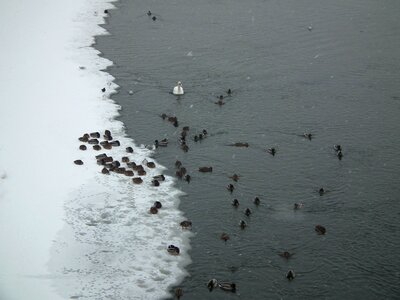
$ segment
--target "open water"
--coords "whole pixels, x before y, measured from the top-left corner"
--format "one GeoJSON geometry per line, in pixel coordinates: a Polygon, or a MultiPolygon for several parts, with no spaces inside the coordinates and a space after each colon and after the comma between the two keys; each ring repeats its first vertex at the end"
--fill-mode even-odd
{"type": "Polygon", "coordinates": [[[186,193],[181,197],[180,208],[193,223],[191,249],[180,249],[190,253],[192,263],[185,268],[189,274],[181,284],[185,299],[392,299],[400,297],[399,221],[400,135],[400,60],[398,55],[400,47],[400,2],[393,0],[342,0],[328,1],[306,0],[220,0],[216,1],[174,0],[152,1],[120,0],[109,14],[107,28],[111,35],[97,37],[95,47],[115,64],[105,70],[115,77],[120,89],[112,98],[122,106],[120,120],[126,125],[126,132],[138,144],[150,145],[157,139],[169,138],[169,146],[155,150],[154,159],[168,168],[165,173],[175,176],[175,160],[181,160],[192,178],[192,182],[178,181],[178,187],[186,193]],[[210,293],[205,285],[211,279],[236,282],[237,294],[215,290],[210,293]],[[190,126],[187,154],[180,148],[179,137],[183,126],[190,126]],[[182,81],[185,95],[178,98],[170,93],[178,80],[182,81]],[[179,121],[178,129],[159,116],[163,113],[176,116],[179,121]],[[208,131],[208,137],[199,143],[191,139],[204,129],[208,131]],[[343,146],[343,158],[339,161],[333,149],[335,143],[343,146]],[[317,235],[313,227],[318,224],[326,226],[326,235],[317,235]],[[213,173],[199,173],[198,167],[213,166],[213,173]],[[292,268],[297,276],[289,282],[284,275],[292,268]],[[287,260],[277,255],[286,250],[295,254],[287,260]],[[249,147],[240,148],[227,145],[237,142],[247,142],[249,147]],[[219,238],[222,232],[230,234],[230,240],[225,243],[219,238]],[[238,225],[241,218],[247,222],[248,227],[242,231],[238,225]],[[224,95],[224,106],[215,105],[219,95],[224,95]],[[241,175],[237,184],[228,177],[235,173],[241,175]],[[264,151],[272,146],[277,150],[275,157],[264,151]],[[292,209],[295,202],[305,203],[301,210],[292,209]],[[231,202],[236,197],[240,202],[239,208],[232,207],[231,202]],[[236,187],[232,194],[225,187],[231,182],[236,187]],[[256,207],[252,202],[257,195],[262,203],[256,207]],[[247,218],[243,212],[248,207],[254,212],[247,218]],[[311,141],[302,136],[305,132],[313,133],[311,141]],[[322,186],[327,192],[321,196],[317,192],[322,186]],[[228,89],[232,89],[232,96],[225,94],[228,89]]]}

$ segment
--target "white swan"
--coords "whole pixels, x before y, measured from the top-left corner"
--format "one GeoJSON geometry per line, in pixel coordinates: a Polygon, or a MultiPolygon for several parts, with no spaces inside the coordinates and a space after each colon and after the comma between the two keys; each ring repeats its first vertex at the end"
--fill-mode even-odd
{"type": "Polygon", "coordinates": [[[173,92],[174,95],[183,95],[184,93],[182,86],[182,84],[179,80],[177,84],[178,84],[178,85],[174,87],[173,92]]]}

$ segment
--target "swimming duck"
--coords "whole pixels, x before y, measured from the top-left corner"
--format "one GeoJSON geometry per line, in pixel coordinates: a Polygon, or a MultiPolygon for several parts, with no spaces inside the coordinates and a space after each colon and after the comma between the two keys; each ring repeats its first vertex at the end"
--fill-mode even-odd
{"type": "Polygon", "coordinates": [[[340,161],[342,159],[343,155],[341,150],[340,149],[337,153],[337,155],[340,161]]]}
{"type": "Polygon", "coordinates": [[[226,189],[232,193],[234,189],[234,188],[233,184],[229,184],[226,188],[228,188],[226,189]]]}
{"type": "Polygon", "coordinates": [[[312,139],[312,134],[310,133],[304,133],[304,135],[303,133],[304,137],[310,140],[312,139]]]}
{"type": "Polygon", "coordinates": [[[304,207],[304,204],[302,203],[294,203],[294,208],[295,210],[300,209],[304,207]]]}
{"type": "Polygon", "coordinates": [[[192,226],[192,222],[188,220],[184,220],[186,221],[182,221],[180,224],[183,229],[190,229],[192,226]]]}
{"type": "Polygon", "coordinates": [[[243,220],[241,220],[239,224],[241,228],[241,229],[245,229],[247,225],[247,223],[243,220]]]}
{"type": "Polygon", "coordinates": [[[149,211],[151,214],[157,214],[158,213],[158,209],[156,207],[152,206],[149,211]]]}
{"type": "Polygon", "coordinates": [[[212,167],[200,167],[199,170],[199,172],[212,172],[212,167]]]}
{"type": "Polygon", "coordinates": [[[165,176],[161,174],[162,175],[159,175],[153,176],[153,179],[160,181],[165,181],[165,176]]]}
{"type": "Polygon", "coordinates": [[[274,156],[276,153],[276,149],[274,148],[269,148],[268,147],[267,152],[274,156]]]}
{"type": "Polygon", "coordinates": [[[172,255],[179,255],[180,251],[181,250],[177,247],[173,245],[169,245],[167,249],[168,253],[170,253],[172,255]]]}
{"type": "Polygon", "coordinates": [[[160,140],[162,141],[155,140],[155,142],[154,143],[156,148],[159,147],[166,147],[168,144],[168,139],[164,138],[166,139],[160,140]]]}
{"type": "Polygon", "coordinates": [[[320,225],[316,225],[315,227],[315,231],[320,235],[324,235],[326,232],[326,228],[324,226],[320,225]]]}
{"type": "Polygon", "coordinates": [[[220,106],[224,105],[225,103],[224,104],[223,99],[220,99],[216,102],[214,103],[217,104],[220,106]]]}
{"type": "Polygon", "coordinates": [[[152,14],[153,13],[149,10],[147,13],[148,16],[151,16],[152,14]]]}
{"type": "Polygon", "coordinates": [[[189,183],[190,183],[191,179],[191,177],[188,173],[186,176],[185,174],[184,180],[189,183]]]}
{"type": "Polygon", "coordinates": [[[231,144],[228,146],[243,147],[249,147],[249,145],[246,141],[246,143],[242,142],[237,142],[232,144],[231,144]]]}
{"type": "Polygon", "coordinates": [[[216,279],[211,279],[207,284],[207,286],[210,292],[219,285],[218,284],[218,283],[216,279]]]}
{"type": "Polygon", "coordinates": [[[189,151],[189,147],[186,143],[182,143],[181,148],[184,152],[188,152],[189,151]]]}
{"type": "Polygon", "coordinates": [[[229,88],[227,92],[228,95],[231,95],[232,93],[231,89],[229,88]]]}
{"type": "Polygon", "coordinates": [[[183,292],[182,288],[177,288],[175,291],[175,295],[178,300],[182,297],[183,293],[183,292]]]}
{"type": "Polygon", "coordinates": [[[182,95],[184,94],[184,90],[183,90],[181,81],[178,81],[177,84],[178,85],[174,87],[173,92],[174,95],[182,95]]]}
{"type": "Polygon", "coordinates": [[[182,165],[181,161],[177,160],[176,159],[175,166],[176,168],[180,168],[182,165]]]}
{"type": "Polygon", "coordinates": [[[318,192],[321,197],[325,192],[324,188],[321,187],[318,192]]]}
{"type": "Polygon", "coordinates": [[[225,242],[230,239],[230,236],[226,233],[222,233],[220,238],[225,242]]]}
{"type": "Polygon", "coordinates": [[[246,208],[246,210],[244,212],[245,215],[249,217],[252,213],[250,209],[248,208],[246,208]]]}
{"type": "Polygon", "coordinates": [[[233,174],[233,175],[228,178],[230,178],[234,181],[237,182],[239,179],[240,178],[239,175],[235,174],[233,174]]]}
{"type": "Polygon", "coordinates": [[[219,288],[225,291],[227,291],[235,293],[236,291],[236,284],[234,283],[223,282],[219,282],[218,285],[219,288]]]}
{"type": "Polygon", "coordinates": [[[289,270],[286,275],[286,278],[289,280],[293,280],[295,278],[295,274],[293,270],[289,270]]]}
{"type": "Polygon", "coordinates": [[[232,202],[232,205],[237,208],[239,205],[239,201],[236,199],[235,198],[232,202]]]}
{"type": "Polygon", "coordinates": [[[260,205],[260,199],[257,197],[255,197],[253,201],[255,205],[258,205],[256,206],[260,205]]]}
{"type": "Polygon", "coordinates": [[[284,258],[288,259],[294,254],[289,253],[288,251],[284,251],[284,252],[279,254],[280,256],[284,258]]]}

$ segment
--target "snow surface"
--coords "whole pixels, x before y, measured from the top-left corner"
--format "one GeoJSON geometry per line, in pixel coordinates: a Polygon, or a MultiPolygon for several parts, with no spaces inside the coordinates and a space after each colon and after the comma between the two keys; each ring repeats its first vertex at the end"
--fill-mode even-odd
{"type": "Polygon", "coordinates": [[[175,189],[173,179],[169,177],[159,188],[151,187],[151,176],[162,173],[163,166],[150,170],[142,185],[134,185],[128,179],[116,174],[107,176],[100,173],[94,157],[95,150],[80,151],[78,138],[84,133],[110,129],[114,137],[121,141],[121,147],[108,153],[121,158],[127,145],[136,149],[130,158],[138,163],[146,158],[151,161],[151,151],[134,145],[133,141],[125,135],[123,124],[114,120],[119,108],[109,97],[116,87],[111,76],[103,71],[111,62],[98,56],[98,51],[90,47],[96,36],[107,32],[96,24],[104,23],[104,10],[114,8],[109,0],[72,0],[64,1],[42,0],[0,1],[0,82],[0,127],[1,131],[0,152],[0,299],[152,299],[168,297],[168,287],[179,282],[185,275],[184,266],[191,262],[187,253],[190,234],[181,230],[178,223],[184,218],[178,209],[180,192],[175,189]],[[148,209],[156,199],[165,205],[158,215],[148,215],[148,209]],[[179,245],[183,251],[179,257],[169,256],[165,249],[169,244],[179,245]],[[83,159],[83,167],[72,164],[75,159],[83,159]],[[100,91],[104,86],[107,92],[100,91]]]}

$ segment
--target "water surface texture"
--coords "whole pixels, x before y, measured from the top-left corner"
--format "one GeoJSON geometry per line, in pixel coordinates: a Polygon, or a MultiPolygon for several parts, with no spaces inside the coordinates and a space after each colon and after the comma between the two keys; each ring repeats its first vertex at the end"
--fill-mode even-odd
{"type": "Polygon", "coordinates": [[[187,268],[189,275],[181,284],[186,299],[279,299],[391,299],[399,297],[399,226],[400,124],[400,64],[398,53],[400,46],[400,1],[341,1],[291,0],[151,1],[121,0],[111,12],[106,27],[111,35],[98,37],[95,47],[115,64],[107,69],[115,78],[120,90],[113,98],[122,107],[120,120],[124,122],[127,134],[139,144],[153,144],[154,140],[168,138],[169,146],[155,150],[154,158],[168,168],[166,174],[175,175],[175,160],[180,159],[192,178],[191,182],[179,181],[177,186],[187,194],[181,198],[180,208],[193,223],[190,254],[192,262],[187,268]],[[210,278],[237,283],[237,294],[215,290],[210,293],[205,285],[210,278]],[[190,126],[187,141],[189,152],[182,151],[178,140],[183,126],[190,126]],[[180,79],[186,94],[178,98],[171,94],[172,89],[180,79]],[[178,117],[179,128],[159,116],[163,113],[178,117]],[[208,137],[196,143],[192,138],[204,129],[208,130],[208,137]],[[333,149],[335,143],[343,146],[343,158],[339,161],[333,149]],[[318,235],[313,229],[319,223],[327,228],[326,235],[318,235]],[[290,268],[296,272],[296,278],[289,282],[284,275],[290,268]],[[198,167],[213,166],[213,173],[199,173],[198,167]],[[285,250],[295,253],[289,260],[278,255],[285,250]],[[248,223],[247,229],[241,230],[238,223],[242,219],[248,223]],[[225,243],[219,237],[225,231],[231,238],[225,243]],[[249,143],[248,147],[227,146],[237,142],[249,143]],[[272,146],[277,150],[274,157],[265,151],[272,146]],[[237,183],[228,177],[235,173],[241,176],[237,183]],[[236,209],[230,204],[236,197],[241,205],[236,209]],[[293,210],[294,202],[305,204],[302,209],[293,210]],[[224,96],[224,105],[215,105],[220,95],[224,96]],[[253,213],[249,218],[243,214],[247,206],[253,213]],[[256,207],[253,202],[254,197],[259,197],[262,203],[256,207]],[[225,187],[234,183],[235,189],[231,194],[225,187]],[[322,187],[328,192],[321,196],[317,191],[322,187]],[[312,134],[311,141],[302,135],[307,132],[312,134]],[[227,96],[227,89],[232,89],[232,95],[227,96]]]}

